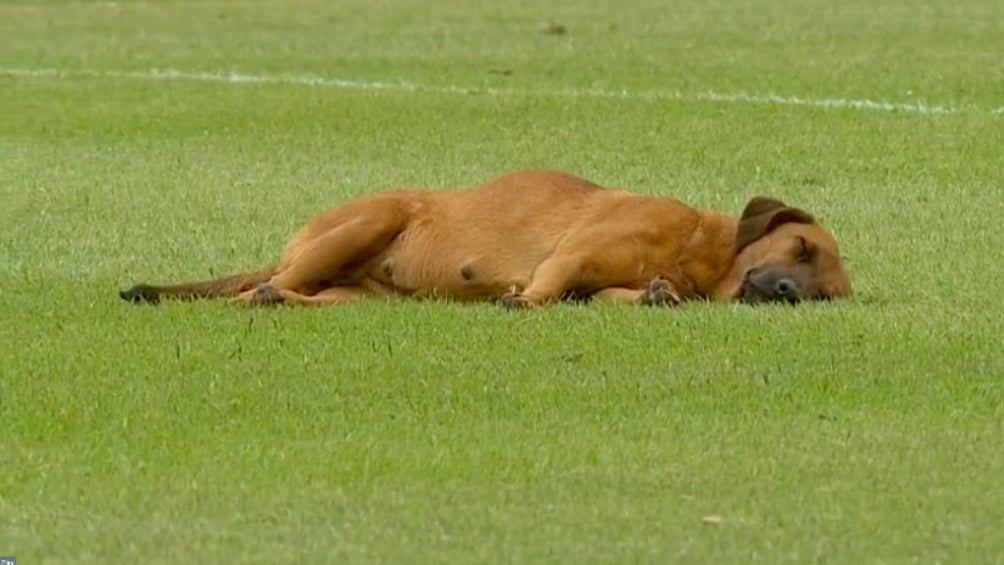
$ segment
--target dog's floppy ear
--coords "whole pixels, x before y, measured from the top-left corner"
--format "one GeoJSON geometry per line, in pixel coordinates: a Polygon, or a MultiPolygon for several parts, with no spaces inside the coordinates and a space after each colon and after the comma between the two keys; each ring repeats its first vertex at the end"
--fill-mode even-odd
{"type": "Polygon", "coordinates": [[[758,196],[751,199],[746,206],[740,219],[738,226],[736,239],[737,251],[741,250],[758,239],[762,237],[778,226],[788,222],[805,223],[810,224],[815,222],[814,218],[808,213],[802,210],[790,207],[778,200],[771,198],[758,196]]]}

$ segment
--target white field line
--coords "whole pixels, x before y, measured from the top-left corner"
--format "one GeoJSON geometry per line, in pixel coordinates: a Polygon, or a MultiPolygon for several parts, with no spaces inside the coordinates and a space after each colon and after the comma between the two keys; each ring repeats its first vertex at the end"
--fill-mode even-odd
{"type": "Polygon", "coordinates": [[[575,98],[600,98],[634,100],[663,100],[741,104],[796,106],[830,109],[847,109],[932,115],[957,113],[966,109],[980,113],[1004,115],[1004,107],[993,109],[971,107],[965,108],[949,105],[932,105],[922,102],[898,102],[864,99],[824,98],[809,98],[771,93],[757,94],[738,92],[697,91],[693,92],[674,91],[588,89],[528,90],[479,86],[433,85],[404,82],[364,81],[307,75],[275,75],[234,72],[193,72],[170,69],[154,69],[138,71],[108,70],[66,70],[47,68],[0,68],[0,76],[27,78],[101,78],[164,81],[190,81],[235,84],[266,84],[295,85],[356,90],[417,92],[452,94],[481,94],[494,96],[533,95],[575,98]]]}

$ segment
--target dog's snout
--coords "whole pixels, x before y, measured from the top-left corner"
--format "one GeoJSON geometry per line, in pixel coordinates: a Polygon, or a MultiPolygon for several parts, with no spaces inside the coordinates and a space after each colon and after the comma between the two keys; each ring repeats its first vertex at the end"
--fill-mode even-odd
{"type": "Polygon", "coordinates": [[[787,299],[795,297],[797,290],[795,283],[790,278],[782,277],[775,282],[775,293],[777,297],[787,299]]]}
{"type": "Polygon", "coordinates": [[[752,268],[746,273],[741,289],[741,293],[744,299],[752,302],[769,301],[783,301],[793,303],[800,301],[802,294],[802,288],[796,278],[789,274],[779,272],[773,268],[752,268]]]}

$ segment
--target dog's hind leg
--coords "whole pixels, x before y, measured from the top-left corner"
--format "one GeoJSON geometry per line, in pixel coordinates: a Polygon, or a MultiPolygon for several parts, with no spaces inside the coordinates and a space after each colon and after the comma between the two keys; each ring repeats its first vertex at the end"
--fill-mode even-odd
{"type": "Polygon", "coordinates": [[[268,306],[281,304],[305,306],[321,306],[347,304],[375,296],[373,292],[361,286],[339,286],[326,289],[310,296],[288,290],[277,289],[266,282],[255,289],[243,293],[235,300],[239,303],[250,306],[268,306]]]}
{"type": "Polygon", "coordinates": [[[317,290],[318,285],[326,286],[325,282],[351,279],[351,268],[364,262],[383,251],[407,226],[410,216],[405,203],[392,199],[380,199],[367,202],[351,219],[338,224],[310,239],[297,243],[297,249],[288,250],[288,260],[281,262],[268,284],[277,291],[292,291],[299,294],[310,294],[317,290]]]}

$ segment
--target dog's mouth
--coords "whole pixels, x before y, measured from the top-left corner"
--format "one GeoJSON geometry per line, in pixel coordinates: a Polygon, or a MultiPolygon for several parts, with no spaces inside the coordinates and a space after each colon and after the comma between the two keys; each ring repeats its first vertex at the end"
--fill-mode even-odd
{"type": "Polygon", "coordinates": [[[738,299],[743,302],[753,304],[773,302],[796,304],[802,300],[802,289],[800,284],[792,277],[774,272],[767,269],[754,268],[746,272],[739,289],[738,299]]]}

